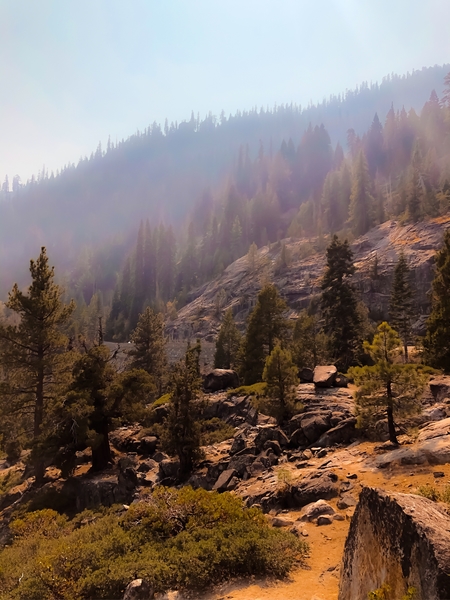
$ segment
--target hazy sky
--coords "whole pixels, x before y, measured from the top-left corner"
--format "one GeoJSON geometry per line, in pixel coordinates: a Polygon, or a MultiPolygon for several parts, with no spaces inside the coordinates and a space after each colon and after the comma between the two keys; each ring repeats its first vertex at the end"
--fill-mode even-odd
{"type": "Polygon", "coordinates": [[[0,179],[18,173],[24,180],[42,168],[55,169],[93,151],[100,140],[121,139],[155,121],[189,119],[192,109],[203,117],[209,110],[218,115],[223,108],[227,115],[235,110],[291,102],[303,104],[353,88],[363,81],[377,81],[390,72],[402,74],[409,70],[450,62],[450,0],[0,0],[0,179]]]}

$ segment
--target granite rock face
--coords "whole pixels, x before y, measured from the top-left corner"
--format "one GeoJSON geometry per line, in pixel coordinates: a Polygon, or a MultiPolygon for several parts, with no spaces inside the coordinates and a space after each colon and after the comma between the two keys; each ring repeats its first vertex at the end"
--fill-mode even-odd
{"type": "Polygon", "coordinates": [[[417,600],[444,600],[450,598],[450,516],[441,509],[438,504],[419,496],[399,493],[389,494],[379,489],[364,488],[362,492],[353,518],[345,545],[339,591],[339,600],[366,600],[369,593],[385,585],[389,586],[388,600],[396,600],[403,597],[409,588],[414,588],[417,600]]]}

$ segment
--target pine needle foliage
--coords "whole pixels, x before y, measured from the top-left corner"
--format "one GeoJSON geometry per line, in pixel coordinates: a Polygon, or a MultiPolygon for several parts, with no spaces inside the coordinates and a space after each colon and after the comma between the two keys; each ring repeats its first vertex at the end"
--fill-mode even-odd
{"type": "Polygon", "coordinates": [[[274,412],[279,422],[291,414],[293,409],[296,387],[299,382],[297,375],[297,368],[293,362],[291,352],[277,344],[271,354],[267,357],[263,374],[263,381],[267,383],[266,394],[272,401],[274,412]]]}
{"type": "Polygon", "coordinates": [[[445,232],[442,248],[436,253],[435,268],[435,275],[432,285],[431,312],[427,324],[427,330],[425,338],[423,342],[424,348],[424,359],[426,363],[435,368],[442,369],[446,372],[450,372],[450,296],[449,292],[450,288],[450,229],[445,232]]]}
{"type": "Polygon", "coordinates": [[[214,360],[214,367],[222,369],[231,369],[235,367],[238,361],[239,350],[241,345],[242,337],[235,323],[231,308],[225,312],[216,344],[216,348],[214,360]]]}
{"type": "Polygon", "coordinates": [[[62,332],[75,307],[73,302],[65,305],[62,300],[64,290],[54,282],[54,268],[49,266],[45,247],[42,247],[38,260],[30,260],[30,270],[32,282],[26,293],[22,292],[16,283],[12,288],[5,306],[18,316],[18,324],[0,325],[0,361],[4,375],[0,385],[0,411],[5,428],[14,434],[22,433],[32,445],[36,481],[41,483],[44,473],[44,466],[40,444],[47,431],[52,425],[52,417],[55,407],[61,400],[61,393],[70,380],[71,366],[73,355],[68,350],[68,339],[62,332]]]}
{"type": "Polygon", "coordinates": [[[413,293],[410,281],[410,272],[406,258],[403,252],[400,255],[394,271],[394,277],[389,307],[390,321],[393,327],[399,334],[403,343],[405,363],[408,359],[408,345],[411,335],[411,322],[414,315],[413,298],[413,293]]]}
{"type": "Polygon", "coordinates": [[[395,428],[395,417],[418,413],[421,409],[421,397],[429,375],[424,374],[414,365],[397,364],[395,360],[401,352],[402,343],[396,331],[388,323],[383,322],[378,327],[372,343],[364,342],[364,348],[374,362],[374,366],[354,367],[350,369],[350,373],[355,383],[359,388],[356,393],[357,412],[360,426],[363,427],[369,424],[380,411],[385,410],[388,423],[389,438],[392,443],[398,444],[395,428]]]}
{"type": "Polygon", "coordinates": [[[128,353],[132,360],[130,366],[134,369],[143,369],[154,378],[158,390],[158,394],[162,395],[165,380],[167,373],[167,365],[166,344],[164,336],[164,321],[161,313],[156,313],[152,308],[148,307],[139,316],[137,326],[132,335],[131,340],[134,345],[128,353]]]}

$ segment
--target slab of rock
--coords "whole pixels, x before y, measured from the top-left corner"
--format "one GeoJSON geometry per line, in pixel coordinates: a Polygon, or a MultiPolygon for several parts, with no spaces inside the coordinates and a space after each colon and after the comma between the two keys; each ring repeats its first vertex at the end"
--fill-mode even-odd
{"type": "Polygon", "coordinates": [[[294,525],[293,521],[282,517],[276,517],[272,518],[272,526],[277,528],[284,527],[291,527],[294,525]]]}
{"type": "Polygon", "coordinates": [[[331,413],[326,413],[322,414],[312,414],[310,417],[307,413],[304,417],[301,422],[301,426],[302,430],[310,444],[314,443],[320,438],[322,434],[329,430],[331,426],[330,419],[331,413]]]}
{"type": "Polygon", "coordinates": [[[293,486],[291,491],[293,505],[297,507],[302,507],[321,499],[326,500],[337,497],[339,492],[338,477],[332,472],[321,472],[304,478],[297,486],[293,486]]]}
{"type": "Polygon", "coordinates": [[[245,449],[246,447],[246,441],[243,435],[243,434],[240,433],[234,437],[233,442],[229,451],[229,455],[233,455],[245,449]]]}
{"type": "Polygon", "coordinates": [[[294,431],[290,437],[289,442],[289,446],[292,448],[307,448],[310,442],[306,437],[301,427],[294,431]]]}
{"type": "Polygon", "coordinates": [[[355,498],[352,495],[348,494],[344,494],[337,502],[337,508],[341,510],[343,510],[351,507],[356,506],[357,502],[355,498]]]}
{"type": "Polygon", "coordinates": [[[203,387],[206,392],[215,392],[226,389],[239,387],[239,377],[235,370],[228,369],[215,369],[205,376],[203,387]]]}
{"type": "Polygon", "coordinates": [[[328,525],[332,524],[333,519],[328,516],[319,516],[317,519],[317,525],[319,526],[328,525]]]}
{"type": "Polygon", "coordinates": [[[175,459],[163,459],[159,464],[159,471],[160,479],[169,478],[173,478],[177,477],[180,466],[179,460],[175,459]]]}
{"type": "Polygon", "coordinates": [[[333,364],[328,366],[316,366],[314,370],[313,381],[315,386],[328,388],[333,386],[336,378],[337,373],[337,369],[333,364]]]}
{"type": "Polygon", "coordinates": [[[243,478],[246,473],[248,474],[248,468],[255,460],[255,455],[243,455],[241,456],[235,456],[230,459],[228,466],[229,469],[234,469],[239,477],[243,478]]]}
{"type": "Polygon", "coordinates": [[[339,600],[366,599],[369,593],[386,584],[390,587],[390,598],[403,598],[409,586],[415,588],[417,597],[428,600],[444,600],[450,598],[450,516],[435,503],[423,497],[399,493],[389,494],[379,489],[364,488],[352,520],[345,546],[339,586],[339,600]]]}
{"type": "Polygon", "coordinates": [[[129,583],[123,596],[123,600],[152,600],[154,597],[154,590],[146,580],[141,579],[137,579],[129,583]]]}
{"type": "Polygon", "coordinates": [[[236,471],[233,469],[227,469],[221,473],[219,477],[213,487],[213,491],[214,490],[221,492],[227,491],[230,482],[236,474],[236,471]]]}
{"type": "Polygon", "coordinates": [[[450,418],[447,418],[440,421],[431,423],[423,428],[420,432],[417,438],[418,443],[430,440],[438,437],[447,436],[450,432],[450,418]]]}
{"type": "Polygon", "coordinates": [[[322,515],[334,515],[335,511],[332,506],[322,499],[307,505],[302,509],[302,513],[299,520],[303,522],[308,521],[313,521],[322,515]]]}

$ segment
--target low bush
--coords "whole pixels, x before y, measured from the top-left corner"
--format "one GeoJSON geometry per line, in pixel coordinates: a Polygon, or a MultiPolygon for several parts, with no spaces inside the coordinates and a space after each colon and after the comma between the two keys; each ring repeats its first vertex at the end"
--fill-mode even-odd
{"type": "Polygon", "coordinates": [[[6,493],[14,487],[20,484],[22,476],[22,473],[16,470],[9,470],[6,474],[0,477],[0,497],[6,493]]]}
{"type": "Polygon", "coordinates": [[[265,396],[267,385],[265,382],[259,382],[252,385],[245,386],[241,386],[228,392],[228,397],[235,396],[250,396],[261,397],[265,396]]]}
{"type": "Polygon", "coordinates": [[[137,577],[147,578],[159,593],[171,588],[197,590],[231,577],[257,575],[286,576],[292,567],[302,561],[308,552],[307,544],[289,533],[271,528],[263,514],[258,509],[245,509],[240,500],[228,493],[220,494],[186,487],[181,489],[159,488],[148,495],[144,501],[134,504],[124,513],[122,507],[116,507],[97,513],[81,514],[71,521],[50,509],[31,513],[12,523],[13,543],[0,552],[0,600],[77,600],[121,598],[126,585],[137,577]]]}
{"type": "Polygon", "coordinates": [[[208,420],[204,420],[200,422],[201,432],[201,445],[207,445],[216,444],[233,437],[235,433],[235,428],[216,417],[208,420]]]}

